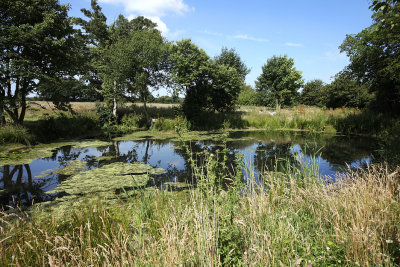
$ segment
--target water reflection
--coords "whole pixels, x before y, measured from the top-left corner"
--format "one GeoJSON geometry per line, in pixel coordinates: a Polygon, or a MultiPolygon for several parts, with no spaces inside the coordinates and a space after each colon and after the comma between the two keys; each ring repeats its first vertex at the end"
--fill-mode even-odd
{"type": "MultiPolygon", "coordinates": [[[[85,162],[87,170],[115,162],[122,162],[126,163],[141,162],[165,169],[166,173],[149,180],[146,186],[157,186],[162,187],[165,182],[184,182],[194,183],[188,155],[179,143],[160,140],[145,139],[140,141],[127,141],[113,142],[112,145],[101,147],[77,148],[66,146],[53,151],[50,157],[35,160],[30,164],[0,167],[0,206],[11,205],[30,205],[33,201],[38,202],[52,198],[44,192],[54,189],[61,181],[68,179],[68,175],[54,173],[50,171],[66,167],[70,161],[80,160],[85,162]],[[39,176],[42,172],[50,169],[47,174],[39,176]]],[[[360,166],[372,160],[376,149],[375,141],[370,139],[354,138],[336,136],[312,135],[301,133],[263,132],[230,132],[229,140],[226,144],[228,149],[227,158],[228,166],[233,169],[235,165],[235,153],[243,153],[246,163],[252,166],[258,174],[267,170],[282,171],[287,162],[293,165],[299,165],[298,155],[306,162],[311,159],[313,155],[321,153],[319,170],[320,174],[333,176],[337,171],[342,172],[348,166],[360,166]]],[[[198,165],[202,165],[204,158],[203,151],[217,155],[224,148],[222,144],[209,141],[188,143],[198,165]]]]}

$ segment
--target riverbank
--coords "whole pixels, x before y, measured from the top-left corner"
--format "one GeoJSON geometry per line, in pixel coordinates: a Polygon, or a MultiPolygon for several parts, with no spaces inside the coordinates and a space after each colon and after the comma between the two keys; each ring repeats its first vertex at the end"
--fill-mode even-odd
{"type": "MultiPolygon", "coordinates": [[[[359,110],[342,108],[333,110],[301,106],[277,111],[262,107],[250,107],[242,106],[236,112],[226,113],[200,114],[193,122],[188,122],[179,112],[179,106],[171,104],[148,104],[149,117],[153,119],[151,130],[160,132],[160,136],[166,131],[174,132],[177,127],[188,130],[212,131],[230,129],[248,129],[277,130],[296,130],[320,133],[370,136],[387,138],[400,132],[400,121],[383,115],[359,110]]],[[[125,104],[119,111],[120,122],[116,125],[108,125],[103,123],[101,117],[96,111],[95,103],[91,102],[85,103],[76,102],[71,104],[73,112],[64,112],[55,110],[51,103],[44,102],[30,102],[24,126],[8,126],[0,128],[0,146],[11,144],[23,144],[28,145],[36,143],[45,143],[62,139],[81,138],[103,138],[134,133],[141,130],[145,130],[144,114],[143,107],[139,104],[125,104]]]]}
{"type": "Polygon", "coordinates": [[[170,191],[153,189],[139,190],[134,194],[111,203],[103,199],[92,198],[59,217],[50,215],[40,216],[40,207],[32,214],[1,214],[0,243],[1,265],[19,265],[23,266],[46,265],[189,265],[231,265],[235,264],[254,265],[300,265],[315,266],[338,265],[379,265],[394,266],[400,263],[400,197],[399,169],[391,173],[384,167],[375,166],[363,171],[346,175],[340,183],[324,185],[313,179],[298,180],[295,171],[283,175],[265,174],[263,188],[253,187],[253,191],[239,195],[234,184],[227,190],[219,190],[210,184],[192,190],[170,191]]]}

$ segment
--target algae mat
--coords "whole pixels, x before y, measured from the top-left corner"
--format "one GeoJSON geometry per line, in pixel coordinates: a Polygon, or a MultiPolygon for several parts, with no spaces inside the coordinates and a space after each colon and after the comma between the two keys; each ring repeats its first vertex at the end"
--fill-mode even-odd
{"type": "Polygon", "coordinates": [[[64,146],[71,146],[75,148],[99,147],[111,145],[113,143],[104,141],[96,140],[85,140],[81,141],[76,141],[60,142],[48,144],[43,144],[31,147],[27,147],[12,151],[9,151],[0,153],[0,166],[11,165],[20,165],[27,164],[31,163],[35,159],[48,157],[52,156],[54,150],[60,148],[64,146]]]}
{"type": "Polygon", "coordinates": [[[64,192],[69,195],[81,195],[100,194],[106,197],[112,197],[115,195],[115,191],[122,188],[132,188],[144,186],[146,185],[151,176],[165,173],[164,169],[151,167],[151,166],[140,163],[125,163],[117,162],[90,170],[81,172],[60,183],[55,189],[46,193],[50,194],[64,192]]]}
{"type": "Polygon", "coordinates": [[[81,172],[72,176],[58,185],[54,190],[46,192],[48,194],[60,194],[66,196],[59,197],[54,200],[46,202],[38,203],[37,207],[44,211],[50,212],[56,216],[61,216],[71,208],[75,206],[79,207],[83,203],[92,200],[98,199],[102,200],[106,199],[110,202],[117,200],[116,191],[127,188],[131,189],[134,188],[144,187],[152,176],[157,175],[164,174],[165,170],[160,168],[156,168],[140,163],[125,163],[117,162],[90,170],[81,172]]]}

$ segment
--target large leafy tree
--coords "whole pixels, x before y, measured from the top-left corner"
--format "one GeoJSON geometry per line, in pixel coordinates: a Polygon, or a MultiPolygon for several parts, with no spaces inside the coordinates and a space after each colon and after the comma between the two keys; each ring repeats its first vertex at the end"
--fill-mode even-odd
{"type": "MultiPolygon", "coordinates": [[[[69,7],[61,4],[56,0],[1,0],[0,5],[0,48],[1,52],[0,57],[0,117],[4,118],[3,112],[7,112],[14,123],[23,124],[27,105],[26,98],[28,94],[37,91],[40,83],[47,84],[75,75],[80,64],[76,64],[80,54],[77,52],[81,44],[76,36],[78,32],[73,28],[72,21],[67,14],[69,7]]],[[[53,90],[61,89],[68,90],[68,88],[60,88],[54,87],[53,90]]]]}
{"type": "Polygon", "coordinates": [[[301,93],[301,103],[305,105],[316,106],[321,106],[321,102],[322,102],[321,96],[323,95],[324,82],[322,80],[318,79],[314,79],[306,83],[303,87],[303,89],[301,93]]]}
{"type": "Polygon", "coordinates": [[[362,82],[369,86],[370,90],[375,92],[376,98],[373,106],[380,111],[387,112],[396,115],[400,115],[400,16],[400,1],[396,0],[388,0],[386,1],[374,0],[370,8],[374,11],[373,18],[373,24],[359,33],[358,34],[348,35],[343,43],[340,47],[350,58],[351,64],[346,68],[362,82]]]}
{"type": "Polygon", "coordinates": [[[373,95],[368,92],[368,85],[361,83],[356,79],[355,79],[347,72],[340,72],[335,76],[335,80],[330,84],[324,86],[320,92],[319,96],[316,95],[316,100],[323,105],[334,108],[343,107],[350,107],[365,108],[370,102],[373,97],[373,95]]]}
{"type": "Polygon", "coordinates": [[[241,59],[239,54],[233,49],[229,49],[225,47],[221,48],[221,53],[214,58],[215,62],[220,65],[226,65],[226,66],[234,68],[237,72],[239,76],[243,79],[244,82],[245,78],[250,71],[250,70],[241,59]]]}
{"type": "Polygon", "coordinates": [[[167,44],[159,31],[155,29],[156,24],[142,17],[136,19],[131,21],[125,20],[121,17],[118,21],[118,25],[113,25],[114,29],[119,37],[103,49],[101,53],[104,61],[99,66],[100,72],[103,82],[102,92],[106,99],[116,99],[115,95],[118,94],[125,97],[129,95],[140,98],[144,105],[146,120],[149,124],[149,118],[146,106],[147,101],[151,95],[150,89],[156,90],[167,82],[166,68],[167,62],[167,44]]]}
{"type": "Polygon", "coordinates": [[[106,23],[106,18],[96,0],[91,0],[91,10],[81,10],[88,19],[79,21],[86,34],[89,63],[86,78],[93,90],[101,94],[105,101],[115,122],[117,118],[118,101],[130,95],[138,97],[145,103],[145,113],[147,121],[149,121],[148,115],[146,107],[146,103],[151,96],[149,89],[158,89],[160,85],[165,83],[166,79],[166,43],[159,31],[155,29],[157,24],[146,18],[140,17],[130,20],[121,15],[109,27],[106,23]]]}
{"type": "Polygon", "coordinates": [[[190,121],[194,118],[196,113],[209,109],[208,99],[209,101],[210,81],[210,59],[204,50],[199,48],[188,39],[184,39],[171,46],[170,58],[171,64],[171,72],[174,83],[179,91],[185,94],[185,98],[182,105],[183,111],[190,121]]]}
{"type": "Polygon", "coordinates": [[[222,112],[232,110],[236,99],[243,85],[243,79],[237,72],[235,68],[222,64],[218,64],[207,55],[204,50],[200,49],[188,39],[186,39],[176,43],[175,45],[171,46],[170,58],[172,79],[180,91],[186,95],[182,105],[183,111],[189,120],[194,120],[204,111],[218,111],[222,112]]]}
{"type": "Polygon", "coordinates": [[[265,103],[271,105],[277,103],[278,105],[289,106],[293,105],[299,94],[298,91],[301,87],[303,83],[301,72],[294,67],[294,60],[286,55],[282,56],[274,56],[266,61],[268,62],[262,66],[262,72],[255,82],[257,90],[263,93],[263,94],[266,99],[265,103]]]}

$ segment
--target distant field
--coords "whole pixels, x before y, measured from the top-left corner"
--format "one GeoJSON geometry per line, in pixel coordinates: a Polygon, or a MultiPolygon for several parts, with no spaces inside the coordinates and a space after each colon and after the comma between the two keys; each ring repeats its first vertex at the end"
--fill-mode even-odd
{"type": "MultiPolygon", "coordinates": [[[[96,102],[70,102],[74,111],[94,111],[96,102]]],[[[46,101],[29,101],[28,104],[29,105],[31,109],[37,109],[52,110],[54,109],[54,105],[50,102],[46,101]]],[[[151,107],[160,108],[167,108],[176,107],[180,105],[178,104],[170,104],[152,103],[148,103],[147,106],[151,108],[151,107]]],[[[143,106],[143,103],[125,103],[121,106],[128,106],[135,105],[139,107],[143,106]]]]}

